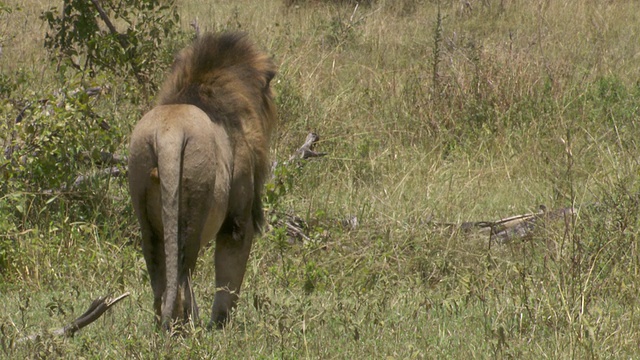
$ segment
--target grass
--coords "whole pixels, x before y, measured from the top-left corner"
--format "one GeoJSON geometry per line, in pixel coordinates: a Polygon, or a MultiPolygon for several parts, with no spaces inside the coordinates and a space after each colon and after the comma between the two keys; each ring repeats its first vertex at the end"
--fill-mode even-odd
{"type": "MultiPolygon", "coordinates": [[[[272,223],[294,213],[309,224],[306,241],[291,239],[276,225],[256,240],[237,312],[227,329],[209,332],[197,326],[186,336],[167,336],[153,327],[152,298],[124,180],[96,181],[96,191],[53,199],[45,193],[7,193],[3,188],[0,260],[0,358],[427,358],[618,359],[639,357],[638,276],[640,269],[638,183],[640,69],[637,65],[640,5],[632,2],[559,2],[471,1],[468,8],[458,2],[376,1],[357,6],[347,2],[266,0],[227,2],[180,2],[183,29],[196,17],[202,30],[242,29],[274,55],[280,70],[274,83],[281,120],[271,155],[282,164],[313,130],[322,136],[318,148],[329,155],[298,167],[281,167],[286,183],[283,193],[268,204],[272,223]],[[453,222],[493,219],[536,210],[540,204],[553,208],[579,206],[580,210],[568,229],[560,223],[539,230],[528,240],[489,245],[488,238],[434,228],[428,221],[453,222]],[[70,340],[46,337],[28,344],[13,344],[15,338],[64,325],[84,311],[92,299],[107,292],[131,292],[132,296],[70,340]],[[345,228],[340,222],[355,215],[359,220],[356,229],[345,228]]],[[[0,26],[2,85],[11,83],[10,100],[42,99],[64,86],[41,45],[45,28],[37,18],[41,11],[58,2],[11,0],[6,4],[23,8],[5,15],[0,26]]],[[[103,76],[91,81],[112,89],[92,105],[114,128],[115,149],[125,154],[128,132],[152,100],[128,101],[124,81],[103,76]]],[[[199,262],[194,291],[205,317],[214,297],[212,249],[206,249],[199,262]]],[[[0,112],[8,124],[21,108],[6,99],[0,112]]]]}

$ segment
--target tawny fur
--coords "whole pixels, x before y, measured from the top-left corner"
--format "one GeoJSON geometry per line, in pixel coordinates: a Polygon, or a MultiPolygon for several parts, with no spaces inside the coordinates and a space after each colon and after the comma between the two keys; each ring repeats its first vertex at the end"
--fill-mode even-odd
{"type": "Polygon", "coordinates": [[[129,181],[132,200],[142,230],[142,245],[154,295],[154,307],[158,318],[166,328],[175,320],[198,316],[190,280],[201,246],[215,237],[216,293],[211,318],[213,324],[222,325],[236,304],[253,238],[264,219],[261,201],[262,188],[269,170],[268,154],[270,138],[276,124],[276,113],[269,84],[277,70],[269,56],[256,48],[245,35],[232,33],[219,35],[207,34],[179,53],[161,90],[157,106],[144,116],[136,126],[131,137],[129,164],[129,181]]]}
{"type": "MultiPolygon", "coordinates": [[[[222,36],[207,34],[196,41],[194,45],[181,51],[173,64],[171,73],[162,86],[158,99],[158,105],[177,104],[192,104],[205,111],[213,121],[222,123],[230,134],[232,142],[246,141],[257,164],[254,174],[256,199],[260,200],[262,188],[270,169],[268,157],[270,138],[276,124],[276,111],[269,85],[276,72],[276,68],[271,57],[257,49],[244,34],[233,33],[222,36]]],[[[259,209],[255,209],[256,231],[261,226],[264,220],[260,201],[258,201],[259,209]]]]}

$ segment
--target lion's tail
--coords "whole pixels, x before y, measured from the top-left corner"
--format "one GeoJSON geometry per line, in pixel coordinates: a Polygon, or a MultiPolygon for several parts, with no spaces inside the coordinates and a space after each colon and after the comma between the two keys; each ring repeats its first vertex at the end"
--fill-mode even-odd
{"type": "Polygon", "coordinates": [[[180,194],[183,156],[185,145],[185,137],[183,131],[171,131],[171,129],[161,129],[156,134],[156,147],[158,166],[158,174],[160,183],[162,204],[162,216],[164,243],[166,278],[166,284],[164,302],[162,309],[162,326],[170,326],[169,322],[174,315],[179,288],[180,268],[180,253],[182,249],[179,220],[180,216],[180,194]]]}

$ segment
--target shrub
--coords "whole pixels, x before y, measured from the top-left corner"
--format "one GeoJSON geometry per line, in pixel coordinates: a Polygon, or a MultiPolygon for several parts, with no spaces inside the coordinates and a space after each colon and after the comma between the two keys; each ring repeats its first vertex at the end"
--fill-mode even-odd
{"type": "Polygon", "coordinates": [[[52,53],[59,66],[63,63],[82,73],[93,75],[98,71],[106,70],[121,76],[133,75],[142,86],[150,85],[152,89],[156,87],[154,75],[162,72],[168,59],[161,46],[178,27],[180,19],[173,0],[164,1],[156,0],[129,0],[121,1],[109,0],[101,2],[104,8],[100,8],[97,2],[81,0],[65,0],[61,11],[54,7],[42,14],[41,18],[47,22],[49,29],[45,39],[45,47],[52,53]],[[118,32],[112,21],[127,24],[127,28],[122,32],[118,32]],[[100,18],[109,31],[104,31],[96,18],[100,18]]]}

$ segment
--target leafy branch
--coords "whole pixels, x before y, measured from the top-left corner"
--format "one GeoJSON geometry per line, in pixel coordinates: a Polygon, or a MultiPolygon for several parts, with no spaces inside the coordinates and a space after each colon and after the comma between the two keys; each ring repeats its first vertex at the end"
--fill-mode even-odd
{"type": "Polygon", "coordinates": [[[166,62],[170,61],[162,44],[168,40],[168,35],[177,31],[180,19],[175,4],[175,0],[124,0],[120,1],[110,0],[65,0],[60,11],[54,7],[42,13],[41,17],[49,27],[45,40],[45,46],[50,52],[55,54],[59,70],[64,70],[63,65],[68,65],[77,71],[93,76],[100,71],[107,70],[121,76],[134,76],[140,85],[149,86],[153,89],[157,88],[152,74],[160,73],[166,62]],[[126,29],[119,31],[114,24],[126,23],[126,29]]]}

